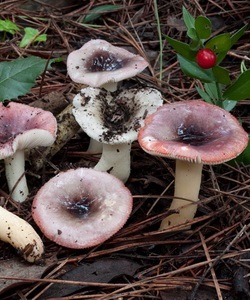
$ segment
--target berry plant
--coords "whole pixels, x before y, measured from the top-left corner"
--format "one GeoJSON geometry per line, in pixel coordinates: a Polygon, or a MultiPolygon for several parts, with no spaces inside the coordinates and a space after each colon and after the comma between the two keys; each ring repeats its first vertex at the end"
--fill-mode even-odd
{"type": "Polygon", "coordinates": [[[245,69],[238,78],[231,82],[228,70],[220,66],[227,54],[227,53],[244,33],[248,27],[248,23],[236,32],[232,34],[228,33],[224,33],[211,37],[212,33],[212,24],[209,18],[202,16],[195,18],[183,7],[183,16],[184,22],[187,28],[187,35],[190,40],[189,44],[179,41],[168,36],[165,37],[170,45],[175,49],[182,72],[192,78],[199,79],[203,84],[203,89],[196,87],[199,94],[206,101],[215,104],[229,111],[236,105],[237,101],[243,100],[250,97],[250,87],[249,83],[250,79],[250,70],[245,69]]]}
{"type": "Polygon", "coordinates": [[[208,69],[214,67],[216,63],[216,55],[213,50],[205,48],[199,50],[196,56],[196,61],[199,66],[204,69],[208,69]]]}
{"type": "MultiPolygon", "coordinates": [[[[196,85],[196,90],[205,101],[221,107],[228,111],[232,110],[239,101],[250,98],[250,70],[245,65],[244,60],[239,69],[240,75],[232,81],[228,70],[220,65],[222,63],[228,52],[248,28],[247,24],[234,33],[224,33],[212,36],[212,24],[209,18],[203,16],[199,16],[195,18],[183,6],[183,18],[187,31],[187,36],[190,40],[190,43],[185,43],[177,40],[165,35],[166,40],[174,49],[177,53],[177,56],[182,72],[189,77],[197,79],[202,83],[202,88],[196,85]]],[[[237,160],[239,162],[250,164],[250,143],[237,160]]]]}

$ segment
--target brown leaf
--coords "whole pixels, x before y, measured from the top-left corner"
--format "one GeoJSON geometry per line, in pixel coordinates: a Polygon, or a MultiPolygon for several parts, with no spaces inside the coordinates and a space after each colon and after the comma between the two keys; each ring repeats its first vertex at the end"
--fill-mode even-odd
{"type": "MultiPolygon", "coordinates": [[[[1,261],[0,266],[0,277],[4,277],[8,278],[11,277],[16,278],[16,277],[25,279],[26,278],[40,278],[43,273],[48,266],[44,266],[32,264],[30,264],[26,262],[22,262],[19,260],[15,258],[7,260],[1,261]]],[[[0,279],[0,293],[4,292],[8,289],[24,283],[24,281],[7,279],[0,279]]]]}
{"type": "MultiPolygon", "coordinates": [[[[140,266],[139,264],[132,260],[124,258],[103,258],[90,263],[84,263],[83,265],[77,266],[73,265],[70,270],[58,278],[58,279],[74,281],[93,282],[108,283],[112,278],[120,276],[125,274],[132,276],[140,266]]],[[[70,284],[53,284],[49,289],[42,294],[40,300],[45,299],[61,297],[66,296],[84,288],[84,285],[70,284]]]]}

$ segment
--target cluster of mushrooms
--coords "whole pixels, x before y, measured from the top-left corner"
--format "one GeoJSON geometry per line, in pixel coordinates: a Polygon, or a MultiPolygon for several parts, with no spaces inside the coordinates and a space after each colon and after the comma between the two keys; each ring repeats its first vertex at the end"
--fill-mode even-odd
{"type": "MultiPolygon", "coordinates": [[[[77,249],[91,247],[102,243],[118,231],[127,221],[132,211],[133,201],[132,195],[125,185],[130,175],[130,152],[133,141],[137,140],[144,151],[152,155],[161,156],[176,159],[175,191],[170,209],[173,213],[163,219],[159,230],[165,230],[192,221],[196,212],[203,164],[217,164],[233,159],[244,150],[248,142],[248,136],[239,123],[230,113],[214,105],[197,100],[176,102],[164,105],[162,95],[158,90],[151,88],[129,89],[124,87],[121,81],[136,76],[149,65],[145,59],[124,49],[112,45],[106,41],[97,39],[89,41],[80,49],[70,53],[67,60],[67,69],[71,80],[84,86],[73,99],[72,114],[81,128],[90,138],[88,151],[100,153],[99,162],[92,168],[78,168],[59,173],[42,186],[34,198],[32,206],[32,216],[42,233],[48,238],[65,247],[77,249]]],[[[57,121],[51,112],[19,103],[11,102],[6,105],[0,103],[0,158],[4,159],[7,182],[12,199],[21,203],[26,200],[29,193],[25,175],[25,153],[28,149],[40,146],[46,147],[54,143],[57,136],[57,121]]],[[[0,223],[2,230],[0,239],[9,243],[17,249],[28,262],[38,261],[44,253],[44,247],[41,239],[30,224],[0,206],[0,223]]]]}

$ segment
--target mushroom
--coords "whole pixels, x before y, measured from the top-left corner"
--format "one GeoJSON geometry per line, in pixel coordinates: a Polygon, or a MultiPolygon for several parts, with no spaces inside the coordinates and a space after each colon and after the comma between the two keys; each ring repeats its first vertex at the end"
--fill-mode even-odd
{"type": "Polygon", "coordinates": [[[35,262],[41,259],[44,252],[44,247],[42,241],[39,236],[33,228],[28,222],[9,211],[0,206],[0,240],[5,242],[16,248],[21,255],[29,262],[35,262]]]}
{"type": "Polygon", "coordinates": [[[22,202],[26,199],[29,192],[28,191],[27,183],[25,173],[25,150],[39,146],[48,146],[52,144],[56,137],[56,133],[57,125],[55,117],[50,112],[37,108],[31,107],[27,105],[13,102],[11,102],[6,105],[4,103],[0,103],[0,159],[4,159],[5,163],[5,171],[9,189],[12,193],[12,197],[15,201],[22,202]]]}
{"type": "MultiPolygon", "coordinates": [[[[112,92],[116,91],[118,82],[135,76],[144,70],[148,66],[148,62],[142,57],[140,55],[136,55],[122,48],[114,46],[105,40],[95,39],[84,44],[80,49],[73,51],[68,55],[67,62],[67,70],[70,77],[74,82],[81,83],[93,87],[100,87],[112,92]]],[[[102,143],[90,138],[89,146],[87,150],[89,152],[93,152],[102,153],[102,143]]]]}
{"type": "Polygon", "coordinates": [[[102,87],[110,91],[115,91],[117,88],[117,83],[125,79],[136,76],[137,74],[141,72],[148,66],[148,62],[144,58],[139,55],[136,55],[122,48],[114,46],[106,41],[99,39],[94,39],[84,44],[80,49],[73,51],[68,55],[67,62],[67,70],[70,77],[74,82],[81,83],[93,87],[102,87]]]}
{"type": "Polygon", "coordinates": [[[144,127],[140,129],[138,136],[139,143],[143,150],[150,154],[176,159],[175,189],[174,198],[169,210],[176,210],[172,215],[166,217],[161,223],[160,230],[162,230],[184,223],[193,219],[197,209],[198,196],[200,187],[203,164],[219,164],[232,159],[239,155],[246,148],[248,141],[248,136],[235,117],[223,109],[214,105],[198,100],[189,100],[170,104],[166,104],[161,107],[153,114],[146,118],[144,127]]]}
{"type": "Polygon", "coordinates": [[[132,196],[130,192],[121,181],[110,174],[94,170],[90,168],[80,168],[76,169],[71,169],[65,172],[60,173],[45,183],[34,198],[32,206],[32,215],[36,223],[47,238],[64,247],[78,249],[91,247],[99,244],[108,239],[123,227],[129,217],[132,210],[132,196]]]}
{"type": "Polygon", "coordinates": [[[101,158],[94,168],[100,171],[106,171],[117,177],[125,183],[130,175],[130,159],[131,143],[137,139],[137,134],[139,129],[143,124],[145,117],[149,114],[155,112],[158,107],[162,105],[163,101],[161,94],[158,90],[150,88],[140,89],[142,90],[132,89],[113,93],[97,88],[87,87],[89,88],[82,89],[80,93],[75,96],[73,100],[73,114],[81,127],[92,139],[102,143],[103,147],[101,158]]]}

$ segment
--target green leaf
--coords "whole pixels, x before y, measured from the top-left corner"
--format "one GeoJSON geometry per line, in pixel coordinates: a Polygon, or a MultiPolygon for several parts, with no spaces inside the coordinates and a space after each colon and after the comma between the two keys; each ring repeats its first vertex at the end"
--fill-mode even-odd
{"type": "Polygon", "coordinates": [[[191,39],[197,42],[199,41],[199,38],[197,33],[195,29],[196,28],[190,28],[189,30],[188,28],[187,34],[191,39]]]}
{"type": "Polygon", "coordinates": [[[39,41],[41,41],[45,42],[47,40],[47,36],[48,35],[44,34],[39,35],[39,31],[36,29],[29,27],[24,28],[24,30],[25,33],[20,43],[20,47],[22,48],[25,47],[31,43],[39,41]]]}
{"type": "Polygon", "coordinates": [[[187,30],[189,30],[193,28],[195,29],[195,18],[189,13],[187,9],[183,6],[182,9],[183,19],[185,24],[187,28],[187,30]]]}
{"type": "Polygon", "coordinates": [[[212,70],[213,69],[204,69],[200,68],[196,62],[193,62],[187,59],[180,55],[177,55],[180,66],[183,73],[190,77],[199,79],[204,82],[211,82],[215,80],[212,70]]]}
{"type": "Polygon", "coordinates": [[[228,51],[231,47],[230,33],[225,33],[216,36],[212,38],[205,44],[205,48],[208,48],[212,50],[217,53],[228,51]]]}
{"type": "Polygon", "coordinates": [[[210,82],[212,83],[204,83],[204,88],[207,93],[213,101],[213,103],[216,103],[219,97],[218,93],[217,84],[214,82],[210,82]]]}
{"type": "Polygon", "coordinates": [[[168,42],[174,49],[177,53],[190,60],[194,60],[196,55],[196,52],[191,50],[188,44],[184,43],[169,37],[170,36],[165,36],[165,37],[168,42]]]}
{"type": "Polygon", "coordinates": [[[219,66],[214,66],[212,69],[214,76],[217,82],[221,83],[222,84],[227,85],[231,83],[230,77],[229,75],[229,71],[226,69],[219,66]]]}
{"type": "Polygon", "coordinates": [[[226,89],[223,94],[223,98],[226,99],[234,100],[238,101],[250,98],[250,70],[248,70],[243,73],[226,89]]]}
{"type": "Polygon", "coordinates": [[[212,25],[211,21],[207,18],[203,16],[198,16],[195,20],[195,27],[197,34],[200,40],[201,39],[208,39],[210,37],[212,29],[212,25]]]}
{"type": "Polygon", "coordinates": [[[11,34],[15,34],[18,31],[20,31],[20,28],[12,22],[9,20],[0,20],[0,31],[7,32],[11,34]]]}
{"type": "Polygon", "coordinates": [[[31,56],[26,58],[19,58],[10,62],[0,62],[0,87],[1,85],[0,94],[0,101],[9,100],[16,98],[19,96],[24,95],[29,92],[31,88],[35,85],[35,81],[38,76],[43,72],[48,62],[46,59],[38,58],[40,57],[31,56]]]}
{"type": "Polygon", "coordinates": [[[230,111],[236,106],[237,102],[238,101],[228,100],[224,100],[222,104],[222,106],[225,110],[230,111]]]}
{"type": "MultiPolygon", "coordinates": [[[[242,28],[232,35],[230,37],[230,42],[231,44],[230,49],[238,40],[245,32],[248,29],[249,25],[250,24],[246,24],[246,25],[242,27],[242,28]]],[[[229,49],[228,49],[224,51],[219,53],[217,56],[217,64],[220,64],[226,56],[229,49]]]]}
{"type": "Polygon", "coordinates": [[[244,26],[235,33],[230,37],[231,42],[231,46],[234,45],[245,32],[248,29],[249,25],[250,24],[247,24],[244,26]]]}
{"type": "Polygon", "coordinates": [[[84,18],[82,22],[83,23],[88,23],[94,20],[99,18],[102,14],[107,13],[111,13],[109,12],[115,11],[124,7],[122,5],[118,5],[106,4],[107,5],[103,5],[95,7],[89,11],[89,12],[84,18]]]}
{"type": "Polygon", "coordinates": [[[197,86],[196,85],[196,89],[199,94],[206,102],[214,104],[212,103],[214,103],[213,101],[207,93],[203,90],[197,86]]]}

